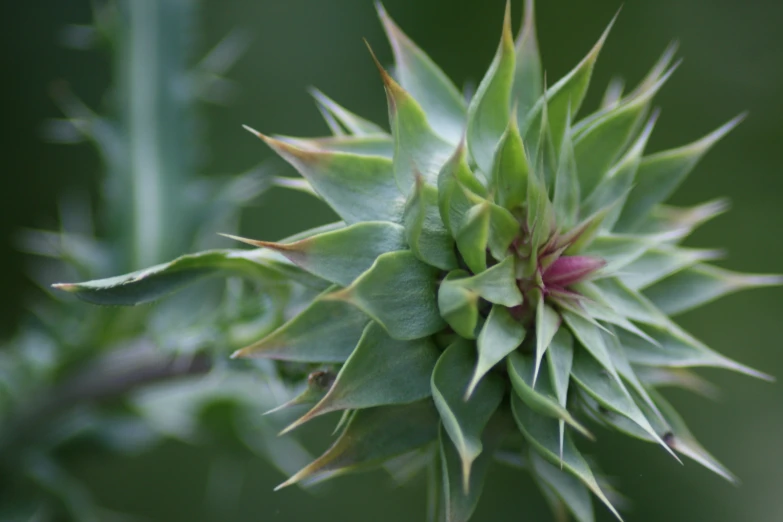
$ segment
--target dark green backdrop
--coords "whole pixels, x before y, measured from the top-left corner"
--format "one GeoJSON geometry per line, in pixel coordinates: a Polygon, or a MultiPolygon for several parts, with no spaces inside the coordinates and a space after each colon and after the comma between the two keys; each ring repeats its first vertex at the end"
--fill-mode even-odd
{"type": "MultiPolygon", "coordinates": [[[[728,194],[734,207],[689,240],[693,246],[727,247],[729,266],[743,271],[783,272],[783,206],[783,96],[783,4],[766,0],[629,0],[600,58],[588,107],[614,72],[634,83],[672,39],[679,38],[685,63],[657,99],[664,112],[651,142],[653,151],[697,138],[742,111],[749,110],[750,118],[708,155],[675,198],[677,203],[689,204],[728,194]]],[[[269,150],[239,127],[244,122],[266,132],[307,135],[326,131],[304,88],[314,84],[364,116],[384,122],[386,111],[382,87],[361,39],[367,37],[383,61],[391,57],[369,0],[204,0],[203,42],[213,42],[233,26],[246,26],[256,37],[250,50],[232,75],[244,89],[231,108],[204,110],[204,120],[209,124],[206,169],[217,173],[238,172],[269,156],[269,150]]],[[[88,0],[4,2],[2,25],[3,168],[0,177],[0,308],[0,330],[11,333],[21,316],[24,301],[35,288],[25,279],[24,257],[13,250],[14,231],[21,226],[53,226],[58,196],[69,191],[96,191],[101,167],[89,148],[47,145],[39,139],[42,120],[58,114],[47,93],[51,81],[66,77],[85,100],[98,105],[109,78],[106,57],[63,49],[56,41],[64,23],[89,23],[88,0]]],[[[783,515],[783,387],[719,372],[704,372],[725,390],[717,404],[680,393],[669,393],[703,443],[744,481],[737,489],[690,462],[683,469],[657,448],[603,434],[593,449],[606,470],[633,501],[628,521],[780,522],[783,515]]],[[[384,521],[421,520],[424,509],[423,481],[395,491],[380,473],[339,479],[320,496],[312,497],[294,488],[273,495],[271,490],[282,478],[262,462],[240,452],[225,464],[226,475],[211,474],[226,493],[207,497],[210,455],[226,448],[206,450],[172,444],[142,458],[112,462],[100,457],[75,463],[108,506],[135,511],[157,521],[244,520],[300,521],[309,520],[384,521]],[[232,484],[232,465],[247,470],[245,482],[232,484]]],[[[503,0],[387,0],[386,7],[399,23],[459,83],[479,80],[497,45],[503,0]]],[[[683,317],[683,325],[721,352],[773,374],[783,377],[783,290],[772,289],[734,296],[683,317]]],[[[538,1],[540,41],[549,78],[559,78],[587,51],[618,7],[616,0],[538,1]]],[[[265,196],[243,221],[243,235],[273,240],[329,218],[329,212],[311,200],[277,190],[265,196]]],[[[499,468],[488,484],[475,521],[546,521],[551,519],[529,478],[499,468]]],[[[600,507],[600,520],[610,520],[600,507]]]]}

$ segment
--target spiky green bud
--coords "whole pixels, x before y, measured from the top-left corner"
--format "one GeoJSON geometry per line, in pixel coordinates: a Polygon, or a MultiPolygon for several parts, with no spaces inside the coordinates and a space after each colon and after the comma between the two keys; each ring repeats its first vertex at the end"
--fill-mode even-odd
{"type": "Polygon", "coordinates": [[[282,243],[243,240],[261,248],[251,252],[215,252],[117,279],[63,287],[90,301],[114,304],[159,296],[147,287],[167,290],[211,269],[263,270],[321,290],[310,306],[261,340],[234,355],[339,365],[336,376],[312,380],[304,395],[290,404],[318,401],[286,432],[319,415],[342,410],[341,435],[324,455],[282,484],[311,481],[380,464],[405,454],[425,455],[436,471],[431,478],[440,488],[437,520],[469,520],[477,502],[489,461],[499,454],[525,452],[525,468],[534,475],[549,500],[570,511],[579,522],[593,521],[590,492],[616,514],[597,477],[576,446],[573,433],[592,438],[584,419],[659,445],[674,457],[685,455],[731,480],[733,476],[695,441],[675,411],[653,389],[664,382],[695,383],[682,368],[707,366],[727,368],[765,379],[765,375],[718,354],[684,331],[669,317],[737,289],[781,283],[780,277],[739,275],[703,264],[715,254],[679,246],[694,228],[722,210],[720,203],[679,210],[663,203],[709,148],[739,122],[737,118],[700,140],[677,149],[645,155],[645,147],[658,115],[650,111],[652,98],[674,70],[670,48],[636,89],[624,97],[612,87],[597,112],[578,118],[595,62],[610,29],[572,71],[551,86],[543,85],[531,1],[527,2],[522,33],[514,42],[508,8],[496,56],[472,99],[467,103],[443,72],[378,8],[395,56],[394,78],[377,63],[388,99],[391,133],[355,115],[316,90],[315,99],[335,136],[311,139],[268,136],[252,131],[304,176],[296,187],[310,189],[332,207],[344,222],[282,243]]]}

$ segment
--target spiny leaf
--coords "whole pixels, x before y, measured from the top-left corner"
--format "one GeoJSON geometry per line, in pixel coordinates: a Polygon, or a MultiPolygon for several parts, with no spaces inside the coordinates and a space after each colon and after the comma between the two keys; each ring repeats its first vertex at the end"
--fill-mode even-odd
{"type": "Polygon", "coordinates": [[[607,374],[595,360],[584,351],[577,350],[574,357],[572,372],[572,377],[588,394],[605,407],[629,418],[657,441],[660,445],[677,458],[665,442],[655,432],[648,419],[631,397],[620,381],[607,374]]]}
{"type": "Polygon", "coordinates": [[[439,439],[440,460],[442,471],[442,482],[445,522],[467,522],[475,510],[482,492],[487,474],[495,452],[509,431],[513,426],[510,419],[506,420],[507,413],[499,411],[488,423],[481,438],[483,450],[474,462],[471,468],[470,484],[466,484],[462,476],[461,458],[453,442],[449,438],[442,428],[439,439]]]}
{"type": "Polygon", "coordinates": [[[498,363],[521,344],[525,337],[526,331],[522,323],[515,319],[505,306],[493,305],[489,315],[479,335],[477,342],[478,358],[473,375],[467,390],[466,396],[470,397],[484,376],[498,363]]]}
{"type": "Polygon", "coordinates": [[[492,184],[495,192],[495,199],[499,205],[507,209],[514,209],[526,202],[529,168],[521,136],[520,136],[516,118],[510,116],[507,128],[501,137],[494,155],[491,173],[492,184]]]}
{"type": "Polygon", "coordinates": [[[283,433],[287,432],[317,416],[337,410],[360,409],[385,405],[410,403],[431,396],[430,377],[440,352],[428,338],[411,341],[392,340],[378,323],[371,322],[366,328],[356,348],[342,367],[335,381],[324,398],[302,417],[285,429],[283,433]]]}
{"type": "Polygon", "coordinates": [[[441,283],[438,290],[438,304],[440,313],[443,318],[457,334],[466,339],[475,339],[475,332],[478,321],[478,295],[475,291],[460,284],[460,280],[470,274],[463,270],[454,270],[447,275],[441,283]]]}
{"type": "Polygon", "coordinates": [[[568,509],[572,514],[577,522],[594,522],[593,508],[589,490],[575,477],[550,464],[535,451],[529,451],[529,459],[532,464],[531,468],[535,478],[543,485],[547,486],[568,509]]]}
{"type": "Polygon", "coordinates": [[[583,249],[583,254],[602,259],[607,263],[603,273],[610,274],[620,271],[625,267],[643,255],[648,249],[659,244],[662,238],[651,238],[629,235],[612,234],[597,237],[588,245],[583,249]]]}
{"type": "Polygon", "coordinates": [[[385,134],[381,135],[359,136],[337,136],[321,138],[304,138],[276,135],[273,138],[304,149],[326,152],[342,152],[354,154],[376,156],[392,159],[393,155],[393,141],[391,136],[385,134]]]}
{"type": "Polygon", "coordinates": [[[496,54],[487,72],[479,85],[468,109],[467,140],[471,156],[481,171],[488,175],[491,171],[495,147],[507,127],[511,105],[510,96],[514,80],[515,54],[513,37],[511,32],[510,3],[507,3],[503,25],[502,37],[496,54]]]}
{"type": "Polygon", "coordinates": [[[386,131],[379,126],[352,113],[341,106],[328,97],[319,90],[315,88],[311,88],[310,93],[314,98],[319,108],[323,113],[331,115],[353,135],[357,136],[380,135],[387,135],[386,131]]]}
{"type": "Polygon", "coordinates": [[[472,272],[479,273],[487,269],[487,252],[490,230],[490,211],[489,202],[485,201],[470,208],[464,216],[464,221],[456,236],[456,244],[463,259],[472,272]]]}
{"type": "Polygon", "coordinates": [[[286,323],[259,341],[234,353],[231,357],[255,357],[302,362],[341,363],[345,361],[354,349],[369,321],[366,315],[349,304],[327,298],[336,287],[332,287],[318,297],[306,308],[286,323]]]}
{"type": "Polygon", "coordinates": [[[660,111],[654,111],[639,135],[622,158],[614,165],[598,183],[594,190],[582,202],[581,211],[583,216],[588,216],[611,207],[605,215],[600,224],[602,230],[611,231],[621,214],[625,200],[630,192],[643,154],[658,117],[660,111]]]}
{"type": "Polygon", "coordinates": [[[452,144],[456,144],[460,139],[464,129],[466,110],[464,100],[455,86],[437,65],[412,41],[401,30],[388,15],[379,1],[376,6],[394,54],[395,62],[395,72],[403,88],[409,92],[421,105],[427,115],[427,119],[437,133],[452,144]]]}
{"type": "Polygon", "coordinates": [[[488,205],[490,214],[489,225],[489,232],[488,245],[490,253],[495,260],[500,261],[504,259],[508,256],[510,248],[515,238],[519,235],[520,229],[520,224],[514,216],[506,209],[500,206],[490,202],[488,205]]]}
{"type": "Polygon", "coordinates": [[[386,460],[423,446],[437,439],[438,413],[431,400],[427,399],[412,404],[376,407],[357,411],[350,420],[342,434],[330,449],[320,457],[276,488],[281,489],[306,479],[329,478],[339,474],[370,468],[386,460]]]}
{"type": "Polygon", "coordinates": [[[592,492],[597,496],[618,519],[622,520],[619,514],[611,504],[599,486],[589,466],[570,438],[566,436],[561,458],[559,451],[558,421],[537,414],[525,406],[519,398],[513,395],[511,400],[514,417],[521,432],[536,452],[548,461],[554,465],[561,465],[561,468],[575,476],[592,492]]]}
{"type": "Polygon", "coordinates": [[[623,316],[640,323],[656,325],[670,325],[671,321],[645,297],[637,292],[626,287],[622,282],[615,278],[606,278],[590,283],[591,293],[597,291],[598,298],[603,302],[623,316]]]}
{"type": "Polygon", "coordinates": [[[561,310],[561,315],[570,329],[574,336],[580,343],[609,373],[615,380],[619,382],[619,377],[609,355],[604,338],[600,329],[596,326],[584,318],[569,310],[561,310]]]}
{"type": "Polygon", "coordinates": [[[293,166],[312,186],[325,201],[349,224],[364,221],[382,221],[401,222],[404,205],[404,198],[401,194],[394,178],[392,162],[385,158],[336,152],[322,152],[302,149],[287,143],[266,136],[247,127],[245,127],[265,142],[276,152],[293,166]]]}
{"type": "Polygon", "coordinates": [[[118,306],[133,306],[154,301],[207,276],[224,274],[244,276],[253,279],[275,283],[285,282],[291,275],[317,288],[323,285],[310,276],[301,277],[296,273],[301,270],[260,251],[222,250],[213,250],[183,256],[170,262],[120,276],[79,283],[61,283],[53,285],[57,289],[71,293],[80,299],[94,304],[118,306]]]}
{"type": "Polygon", "coordinates": [[[399,188],[403,194],[408,195],[413,189],[417,175],[421,175],[428,183],[436,185],[438,174],[452,153],[452,145],[447,142],[435,133],[428,123],[426,114],[417,101],[386,72],[370,49],[370,53],[378,68],[386,90],[390,122],[394,144],[394,174],[399,188]]]}
{"type": "Polygon", "coordinates": [[[723,465],[701,446],[689,430],[680,416],[672,406],[659,394],[653,391],[653,397],[672,431],[673,437],[666,437],[667,441],[674,450],[695,461],[729,481],[733,483],[739,483],[738,479],[723,465]]]}
{"type": "Polygon", "coordinates": [[[524,137],[527,142],[536,143],[540,134],[543,106],[546,102],[551,135],[555,152],[559,153],[560,147],[566,128],[566,122],[569,111],[574,115],[578,114],[579,109],[586,94],[594,66],[600,51],[613,25],[617,15],[616,14],[598,41],[587,55],[575,68],[553,85],[535,105],[520,128],[524,130],[524,137]]]}
{"type": "Polygon", "coordinates": [[[660,204],[653,207],[648,217],[640,223],[635,232],[641,234],[670,234],[677,239],[683,239],[699,226],[727,211],[730,206],[729,201],[725,198],[721,198],[691,207],[677,207],[660,204]]]}
{"type": "Polygon", "coordinates": [[[657,341],[657,346],[635,335],[627,334],[621,331],[617,333],[620,341],[630,362],[636,365],[656,366],[677,368],[682,367],[710,367],[723,368],[761,379],[772,381],[773,377],[732,360],[714,351],[673,324],[661,327],[645,326],[645,331],[657,341]]]}
{"type": "Polygon", "coordinates": [[[541,362],[546,351],[552,341],[560,326],[561,318],[554,309],[544,303],[544,299],[542,294],[536,310],[536,336],[535,367],[532,381],[535,388],[541,362]]]}
{"type": "Polygon", "coordinates": [[[438,311],[436,287],[437,269],[421,262],[409,251],[387,253],[379,256],[371,268],[354,281],[352,285],[339,292],[330,294],[329,298],[343,300],[359,308],[384,327],[393,339],[406,340],[415,339],[431,335],[443,328],[445,325],[438,311]]]}
{"type": "Polygon", "coordinates": [[[516,395],[531,409],[538,414],[562,420],[587,437],[592,438],[590,432],[577,421],[573,417],[567,409],[560,405],[553,393],[552,387],[547,372],[542,373],[535,390],[533,383],[533,373],[534,369],[533,360],[517,352],[513,352],[506,357],[508,374],[516,395]]]}
{"type": "Polygon", "coordinates": [[[659,367],[637,366],[634,370],[640,380],[648,387],[658,388],[669,387],[674,387],[691,391],[709,399],[716,400],[720,397],[720,391],[716,386],[694,372],[684,368],[667,368],[659,367]]]}
{"type": "Polygon", "coordinates": [[[329,370],[319,370],[309,373],[307,380],[307,387],[298,395],[283,404],[263,413],[265,416],[288,408],[300,405],[313,405],[319,402],[326,394],[336,378],[336,372],[329,370]]]}
{"type": "Polygon", "coordinates": [[[444,166],[438,176],[438,205],[441,217],[446,228],[455,238],[464,221],[464,216],[472,206],[481,201],[481,196],[487,195],[485,189],[472,173],[467,163],[465,144],[463,140],[459,145],[452,156],[444,166]]]}
{"type": "Polygon", "coordinates": [[[240,238],[235,236],[225,236],[258,247],[264,247],[279,252],[291,261],[309,272],[328,281],[344,286],[350,285],[357,277],[370,268],[378,256],[384,253],[403,250],[407,248],[405,237],[405,229],[401,226],[388,222],[363,222],[333,231],[323,233],[291,243],[277,243],[240,238]]]}
{"type": "Polygon", "coordinates": [[[536,34],[535,21],[535,0],[525,0],[524,7],[524,19],[520,33],[515,43],[515,52],[516,58],[514,80],[512,91],[512,101],[517,104],[517,118],[519,122],[523,121],[542,93],[542,69],[536,34]]]}
{"type": "Polygon", "coordinates": [[[570,129],[571,121],[570,108],[566,120],[566,129],[564,133],[554,183],[554,189],[553,206],[559,227],[569,229],[576,224],[579,213],[580,192],[581,176],[578,172],[578,167],[570,129]]]}
{"type": "Polygon", "coordinates": [[[481,434],[502,400],[504,389],[502,379],[494,375],[488,376],[478,385],[470,398],[466,400],[466,389],[471,376],[474,364],[473,346],[469,341],[460,340],[448,347],[443,353],[438,361],[432,374],[432,394],[444,428],[460,456],[463,482],[466,492],[470,483],[471,466],[482,451],[481,434]]]}
{"type": "Polygon", "coordinates": [[[464,277],[450,279],[451,284],[459,286],[476,294],[489,302],[509,307],[513,307],[522,304],[523,298],[516,281],[515,274],[515,260],[513,256],[508,256],[502,261],[482,272],[473,276],[463,271],[464,277]]]}
{"type": "Polygon", "coordinates": [[[636,176],[636,184],[629,196],[617,226],[619,231],[628,231],[635,230],[649,213],[653,206],[666,200],[685,178],[709,149],[743,120],[745,115],[740,115],[698,141],[682,147],[662,152],[643,158],[636,176]]]}
{"type": "MultiPolygon", "coordinates": [[[[551,341],[547,354],[548,365],[552,387],[561,407],[567,408],[568,391],[570,380],[570,374],[573,361],[573,337],[566,328],[559,328],[551,341]]],[[[562,461],[565,427],[564,420],[559,420],[560,444],[560,456],[562,461]]]]}
{"type": "Polygon", "coordinates": [[[783,284],[783,276],[771,275],[743,274],[708,265],[699,264],[681,271],[645,289],[644,294],[660,309],[667,314],[674,315],[696,308],[728,294],[746,289],[774,286],[779,286],[783,284]]]}
{"type": "Polygon", "coordinates": [[[578,167],[580,183],[584,194],[589,195],[605,176],[611,166],[626,146],[644,117],[654,96],[673,72],[673,67],[652,86],[644,92],[603,115],[577,135],[574,140],[574,146],[576,162],[578,167]]]}
{"type": "MultiPolygon", "coordinates": [[[[598,112],[591,116],[596,117],[603,111],[611,110],[617,107],[622,97],[625,87],[625,81],[620,77],[613,77],[609,82],[599,105],[600,109],[598,112]]],[[[582,120],[583,121],[589,119],[590,115],[582,120]]]]}
{"type": "Polygon", "coordinates": [[[414,191],[412,192],[404,213],[405,233],[411,249],[418,258],[430,265],[446,270],[457,268],[454,240],[446,229],[440,216],[438,206],[438,189],[424,183],[422,177],[417,177],[414,191]]]}
{"type": "Polygon", "coordinates": [[[719,250],[696,249],[670,246],[664,246],[657,248],[652,248],[639,258],[625,267],[617,277],[629,288],[636,290],[642,290],[651,285],[658,282],[679,271],[692,266],[702,261],[714,260],[723,256],[723,252],[719,250]]]}

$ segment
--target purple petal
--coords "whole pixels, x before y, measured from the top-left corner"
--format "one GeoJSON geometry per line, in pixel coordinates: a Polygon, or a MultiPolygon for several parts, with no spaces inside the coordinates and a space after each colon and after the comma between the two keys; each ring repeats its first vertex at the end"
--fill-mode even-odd
{"type": "Polygon", "coordinates": [[[576,283],[583,281],[599,269],[603,268],[607,264],[604,260],[597,258],[585,256],[561,256],[548,267],[542,275],[545,286],[567,287],[576,283]]]}

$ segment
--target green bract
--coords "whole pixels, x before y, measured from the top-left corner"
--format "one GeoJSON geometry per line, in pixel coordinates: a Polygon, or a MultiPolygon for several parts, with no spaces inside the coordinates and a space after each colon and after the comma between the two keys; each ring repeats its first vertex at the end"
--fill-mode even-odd
{"type": "Polygon", "coordinates": [[[300,172],[304,179],[281,184],[310,191],[330,205],[344,221],[279,244],[246,240],[260,250],[203,254],[120,278],[60,286],[86,300],[107,304],[137,304],[217,270],[274,273],[275,278],[321,291],[311,305],[263,339],[234,354],[307,363],[315,373],[303,395],[289,404],[311,403],[312,409],[290,428],[326,412],[343,411],[337,441],[324,455],[284,483],[308,482],[405,458],[430,470],[429,478],[440,492],[431,498],[434,520],[467,521],[475,509],[491,457],[524,452],[524,466],[559,512],[568,511],[580,522],[593,521],[590,492],[617,514],[575,441],[592,433],[583,424],[587,420],[659,445],[674,456],[684,455],[731,479],[731,474],[697,443],[674,411],[653,388],[674,383],[693,388],[699,383],[684,368],[704,366],[723,367],[765,379],[765,375],[713,352],[668,317],[739,289],[782,283],[780,277],[740,275],[703,264],[715,253],[679,246],[692,229],[723,210],[721,202],[685,209],[663,204],[708,149],[740,121],[736,119],[696,142],[673,150],[644,155],[657,116],[650,100],[674,70],[670,48],[635,90],[624,96],[612,87],[597,112],[579,117],[594,65],[609,30],[571,72],[550,86],[544,85],[534,26],[532,1],[528,1],[521,35],[514,41],[508,8],[497,54],[471,100],[465,100],[444,73],[378,8],[395,55],[394,77],[379,66],[388,99],[391,133],[355,115],[317,91],[313,94],[334,135],[322,138],[271,137],[252,131],[300,172]]]}

